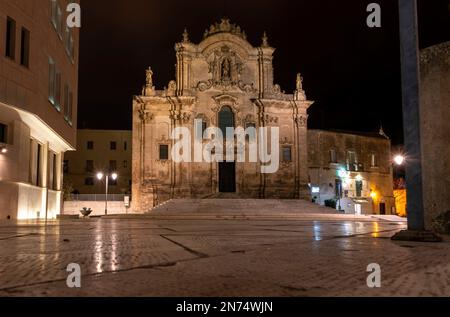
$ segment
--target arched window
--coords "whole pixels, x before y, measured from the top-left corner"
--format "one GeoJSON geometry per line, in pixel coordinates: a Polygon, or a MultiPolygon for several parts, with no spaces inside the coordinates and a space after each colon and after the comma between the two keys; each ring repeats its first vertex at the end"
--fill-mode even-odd
{"type": "Polygon", "coordinates": [[[224,106],[220,111],[218,116],[218,120],[219,124],[218,125],[222,132],[225,137],[226,135],[226,128],[231,127],[229,128],[234,128],[235,126],[234,120],[234,116],[233,112],[231,108],[227,106],[224,106]]]}

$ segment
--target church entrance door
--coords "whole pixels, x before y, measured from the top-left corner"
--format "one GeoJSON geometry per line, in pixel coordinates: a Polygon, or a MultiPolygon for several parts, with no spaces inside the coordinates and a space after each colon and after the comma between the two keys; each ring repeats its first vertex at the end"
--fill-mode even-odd
{"type": "Polygon", "coordinates": [[[220,162],[219,165],[219,192],[226,193],[232,193],[236,192],[236,166],[235,162],[220,162]]]}

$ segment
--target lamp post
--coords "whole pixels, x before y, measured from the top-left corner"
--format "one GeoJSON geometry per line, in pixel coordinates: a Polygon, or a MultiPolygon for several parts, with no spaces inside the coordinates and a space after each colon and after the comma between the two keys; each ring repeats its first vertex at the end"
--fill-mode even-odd
{"type": "Polygon", "coordinates": [[[118,174],[116,173],[106,174],[106,175],[101,172],[97,173],[97,179],[101,181],[104,177],[106,177],[105,194],[105,215],[109,214],[108,213],[108,196],[109,178],[110,178],[115,181],[118,177],[118,174]]]}
{"type": "Polygon", "coordinates": [[[403,155],[399,154],[395,156],[393,162],[394,160],[394,163],[398,166],[402,166],[405,162],[405,157],[403,155]]]}

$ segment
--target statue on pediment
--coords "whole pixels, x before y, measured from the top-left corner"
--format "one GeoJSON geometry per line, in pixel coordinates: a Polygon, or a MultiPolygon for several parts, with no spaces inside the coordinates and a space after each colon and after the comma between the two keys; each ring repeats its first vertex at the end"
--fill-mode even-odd
{"type": "Polygon", "coordinates": [[[299,92],[303,90],[303,78],[299,72],[297,75],[296,86],[296,90],[299,92]]]}
{"type": "Polygon", "coordinates": [[[149,88],[153,87],[153,72],[150,66],[146,71],[146,87],[149,88]]]}

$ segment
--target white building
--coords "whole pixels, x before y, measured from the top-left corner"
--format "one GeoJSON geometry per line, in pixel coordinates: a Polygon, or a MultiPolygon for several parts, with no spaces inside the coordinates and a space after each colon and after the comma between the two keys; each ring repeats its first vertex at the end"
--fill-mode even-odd
{"type": "Polygon", "coordinates": [[[0,1],[0,168],[0,220],[15,219],[55,218],[61,211],[62,165],[64,153],[75,149],[76,141],[76,121],[78,73],[78,30],[65,27],[67,1],[59,0],[46,1],[36,0],[22,0],[20,1],[0,1]]]}

